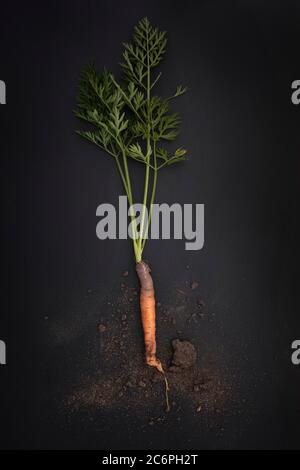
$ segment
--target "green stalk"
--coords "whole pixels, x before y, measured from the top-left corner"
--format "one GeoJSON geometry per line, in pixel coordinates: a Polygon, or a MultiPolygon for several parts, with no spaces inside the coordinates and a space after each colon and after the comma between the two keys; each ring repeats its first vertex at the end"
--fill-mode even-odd
{"type": "Polygon", "coordinates": [[[147,136],[147,158],[145,174],[144,192],[143,203],[141,218],[140,230],[139,245],[139,251],[138,253],[141,261],[142,258],[143,247],[144,245],[143,240],[144,228],[145,214],[147,206],[148,191],[150,170],[151,145],[150,134],[150,99],[151,81],[149,59],[149,44],[148,31],[147,34],[147,117],[148,121],[147,125],[148,129],[147,136]]]}
{"type": "Polygon", "coordinates": [[[155,198],[157,182],[157,176],[158,172],[157,167],[156,146],[156,144],[154,140],[153,148],[154,166],[153,179],[152,192],[149,207],[149,215],[147,223],[147,225],[145,233],[145,237],[143,240],[142,247],[142,251],[148,238],[149,226],[150,228],[152,213],[152,209],[155,198]]]}
{"type": "Polygon", "coordinates": [[[123,162],[125,174],[126,185],[124,184],[126,191],[128,200],[130,207],[130,218],[132,223],[133,235],[133,240],[132,238],[134,252],[135,254],[135,258],[137,262],[140,261],[140,256],[137,237],[136,236],[137,232],[136,227],[136,222],[134,214],[132,212],[131,206],[133,205],[133,201],[130,176],[127,163],[127,159],[125,151],[122,145],[122,152],[123,162]]]}
{"type": "Polygon", "coordinates": [[[123,184],[125,190],[128,197],[128,191],[127,182],[125,178],[124,173],[122,169],[121,164],[120,164],[118,156],[114,155],[117,165],[119,173],[121,177],[123,184]]]}

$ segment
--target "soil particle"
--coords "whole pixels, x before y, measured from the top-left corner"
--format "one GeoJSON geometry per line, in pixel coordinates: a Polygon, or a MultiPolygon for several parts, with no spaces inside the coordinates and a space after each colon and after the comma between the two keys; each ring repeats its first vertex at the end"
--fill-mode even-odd
{"type": "Polygon", "coordinates": [[[127,277],[129,273],[128,270],[127,270],[123,272],[123,277],[127,277]]]}
{"type": "Polygon", "coordinates": [[[195,365],[197,359],[197,355],[196,350],[194,346],[191,342],[187,341],[181,341],[178,339],[174,339],[172,342],[173,351],[172,364],[170,369],[175,370],[175,371],[179,368],[187,369],[195,365]]]}
{"type": "Polygon", "coordinates": [[[155,371],[152,377],[151,378],[151,382],[154,383],[160,382],[164,380],[162,374],[161,374],[156,371],[155,371]]]}
{"type": "Polygon", "coordinates": [[[205,302],[204,301],[200,296],[197,300],[197,304],[200,308],[201,307],[205,306],[205,302]]]}
{"type": "Polygon", "coordinates": [[[135,383],[133,381],[129,381],[126,383],[126,387],[130,388],[134,388],[135,387],[135,383]]]}
{"type": "Polygon", "coordinates": [[[106,331],[106,326],[103,324],[99,324],[98,326],[98,330],[101,334],[102,333],[106,331]]]}
{"type": "Polygon", "coordinates": [[[194,290],[198,288],[199,287],[199,283],[196,281],[192,281],[190,286],[192,290],[194,290]]]}

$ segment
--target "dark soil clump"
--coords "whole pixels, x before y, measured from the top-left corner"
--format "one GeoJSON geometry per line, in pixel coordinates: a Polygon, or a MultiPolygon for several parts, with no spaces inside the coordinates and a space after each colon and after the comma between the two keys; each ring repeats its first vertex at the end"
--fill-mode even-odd
{"type": "Polygon", "coordinates": [[[191,367],[195,365],[197,357],[196,349],[192,343],[188,341],[181,341],[178,339],[174,339],[172,342],[172,346],[174,350],[172,360],[172,364],[170,370],[177,371],[181,368],[186,369],[191,367]]]}

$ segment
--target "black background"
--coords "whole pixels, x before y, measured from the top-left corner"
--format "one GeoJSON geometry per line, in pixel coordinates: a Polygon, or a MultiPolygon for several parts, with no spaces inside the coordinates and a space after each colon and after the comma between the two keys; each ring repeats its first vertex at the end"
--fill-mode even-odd
{"type": "MultiPolygon", "coordinates": [[[[1,207],[2,229],[0,338],[6,341],[8,365],[0,367],[1,394],[0,448],[95,448],[166,448],[300,448],[299,368],[291,364],[291,342],[300,337],[299,301],[299,202],[300,108],[291,104],[291,83],[300,77],[299,41],[300,9],[298,1],[127,1],[74,1],[1,3],[0,30],[1,45],[0,78],[7,84],[7,104],[0,107],[1,131],[1,207]],[[72,114],[79,72],[90,59],[115,71],[121,54],[121,42],[129,39],[133,27],[142,16],[168,32],[169,40],[160,92],[167,95],[179,82],[189,86],[189,93],[179,100],[176,108],[184,117],[179,144],[189,148],[190,161],[160,174],[157,202],[205,203],[205,248],[198,252],[186,252],[182,241],[151,241],[146,250],[156,277],[159,296],[174,282],[185,280],[184,265],[191,264],[191,276],[200,280],[203,293],[214,307],[218,327],[212,339],[201,338],[224,353],[228,368],[239,374],[245,412],[238,416],[224,415],[224,431],[218,437],[206,426],[186,419],[170,428],[141,432],[142,418],[118,413],[99,417],[90,425],[75,419],[69,424],[47,392],[54,386],[63,393],[65,371],[58,369],[71,347],[74,352],[70,360],[78,361],[85,343],[84,316],[72,322],[72,311],[89,288],[99,288],[104,295],[122,271],[132,265],[133,257],[127,241],[100,241],[95,237],[96,207],[102,202],[116,203],[121,187],[110,159],[78,138],[73,131],[78,124],[72,114]],[[74,331],[59,343],[51,342],[48,323],[53,326],[65,322],[74,331]]],[[[134,167],[136,179],[140,179],[140,168],[134,167]]]]}

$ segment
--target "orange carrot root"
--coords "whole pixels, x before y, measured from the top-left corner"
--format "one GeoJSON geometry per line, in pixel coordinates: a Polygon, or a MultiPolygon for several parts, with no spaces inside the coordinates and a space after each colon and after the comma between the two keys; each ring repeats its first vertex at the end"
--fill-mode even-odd
{"type": "Polygon", "coordinates": [[[155,297],[152,277],[151,276],[149,266],[143,261],[136,263],[137,273],[141,284],[140,297],[140,301],[141,317],[144,335],[146,362],[150,366],[155,367],[162,373],[162,367],[161,363],[156,356],[156,320],[155,297]]]}
{"type": "Polygon", "coordinates": [[[154,288],[149,266],[144,261],[140,261],[136,265],[137,274],[140,281],[141,288],[140,293],[140,303],[141,317],[144,335],[146,363],[150,366],[155,367],[164,376],[166,396],[167,412],[170,409],[168,395],[169,387],[167,379],[161,363],[156,356],[156,318],[155,295],[154,288]]]}

